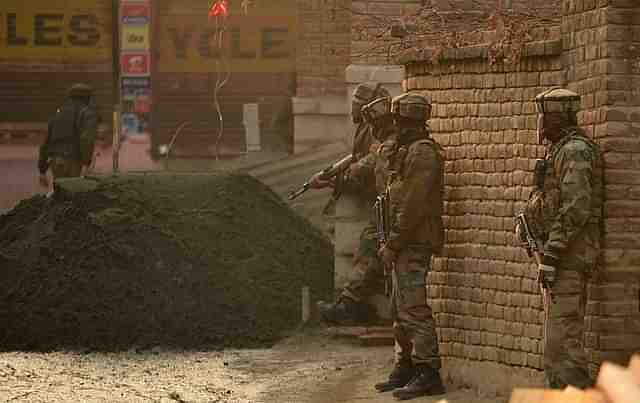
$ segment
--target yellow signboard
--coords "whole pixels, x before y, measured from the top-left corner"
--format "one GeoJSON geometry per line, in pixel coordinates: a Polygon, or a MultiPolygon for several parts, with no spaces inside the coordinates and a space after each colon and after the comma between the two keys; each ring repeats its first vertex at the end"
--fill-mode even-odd
{"type": "Polygon", "coordinates": [[[121,49],[125,51],[140,50],[149,50],[149,25],[121,25],[122,32],[121,35],[121,49]]]}
{"type": "Polygon", "coordinates": [[[239,7],[240,2],[231,2],[232,7],[227,18],[209,21],[205,3],[171,0],[168,5],[168,12],[157,19],[158,29],[157,47],[159,54],[156,65],[158,72],[171,73],[186,72],[201,73],[214,72],[222,69],[237,72],[295,72],[295,56],[297,37],[297,9],[295,0],[274,0],[267,2],[257,2],[245,12],[239,7]]]}
{"type": "Polygon", "coordinates": [[[0,8],[0,63],[41,63],[90,64],[110,62],[112,53],[112,1],[106,0],[2,0],[0,8]]]}

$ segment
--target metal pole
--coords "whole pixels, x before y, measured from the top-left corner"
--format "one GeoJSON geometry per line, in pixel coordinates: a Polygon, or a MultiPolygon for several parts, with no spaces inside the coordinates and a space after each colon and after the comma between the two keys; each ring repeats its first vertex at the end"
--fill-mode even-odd
{"type": "Polygon", "coordinates": [[[304,286],[302,289],[302,322],[306,324],[309,320],[311,315],[311,309],[310,290],[308,286],[304,286]]]}
{"type": "Polygon", "coordinates": [[[113,63],[114,85],[114,100],[113,123],[113,140],[112,167],[114,175],[119,172],[120,131],[121,127],[121,83],[120,60],[120,0],[112,0],[112,11],[112,53],[113,63]]]}
{"type": "Polygon", "coordinates": [[[113,144],[112,148],[113,152],[112,155],[112,166],[113,174],[117,174],[119,171],[119,162],[120,140],[120,127],[121,129],[120,120],[120,110],[119,105],[115,105],[115,109],[113,113],[113,144]]]}

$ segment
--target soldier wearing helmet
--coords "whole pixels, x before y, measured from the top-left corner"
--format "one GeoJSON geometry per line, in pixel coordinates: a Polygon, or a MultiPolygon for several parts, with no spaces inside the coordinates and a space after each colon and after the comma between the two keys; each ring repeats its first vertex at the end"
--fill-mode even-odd
{"type": "Polygon", "coordinates": [[[89,85],[79,83],[74,85],[70,88],[66,99],[49,123],[47,136],[39,151],[38,167],[40,174],[40,184],[46,187],[49,183],[46,173],[50,168],[53,178],[74,177],[80,176],[89,169],[93,156],[95,140],[97,132],[97,114],[92,100],[93,90],[89,85]]]}
{"type": "MultiPolygon", "coordinates": [[[[370,322],[375,318],[375,310],[367,301],[369,297],[378,293],[383,287],[376,251],[376,232],[375,223],[371,217],[360,235],[358,249],[355,253],[354,264],[354,275],[352,281],[346,286],[338,297],[335,303],[319,302],[318,309],[323,320],[335,324],[354,324],[370,322]]],[[[352,94],[351,111],[352,120],[357,126],[353,139],[353,151],[354,161],[347,173],[336,180],[332,201],[336,201],[342,191],[355,196],[357,203],[365,208],[372,206],[376,196],[375,180],[372,173],[375,162],[375,154],[378,144],[376,132],[378,128],[370,122],[363,119],[362,110],[363,106],[380,97],[389,97],[389,92],[378,84],[370,83],[364,83],[357,86],[352,94]]],[[[328,181],[323,181],[317,175],[309,181],[314,189],[329,186],[328,181]]]]}
{"type": "Polygon", "coordinates": [[[391,268],[392,286],[391,300],[396,350],[395,367],[387,381],[376,384],[376,389],[381,392],[393,390],[394,397],[404,400],[426,395],[444,394],[444,387],[439,372],[441,366],[435,324],[431,310],[427,303],[426,282],[432,255],[441,252],[444,239],[444,230],[442,218],[443,204],[444,162],[441,148],[430,135],[426,123],[431,113],[431,103],[427,97],[419,93],[409,92],[394,98],[391,103],[391,113],[395,126],[395,132],[383,143],[376,168],[376,180],[378,193],[388,195],[390,232],[386,243],[378,251],[379,257],[386,268],[391,268]]]}
{"type": "MultiPolygon", "coordinates": [[[[603,166],[598,146],[585,136],[577,126],[577,114],[580,104],[580,95],[566,89],[554,88],[536,95],[535,101],[538,113],[538,143],[549,142],[545,158],[537,162],[535,187],[524,211],[537,243],[543,247],[538,279],[551,290],[551,303],[545,316],[544,365],[546,386],[554,388],[563,388],[569,385],[584,388],[592,384],[587,368],[587,356],[583,346],[586,279],[595,270],[600,248],[600,223],[602,215],[603,193],[603,166]]],[[[518,227],[518,235],[523,235],[518,227]]]]}

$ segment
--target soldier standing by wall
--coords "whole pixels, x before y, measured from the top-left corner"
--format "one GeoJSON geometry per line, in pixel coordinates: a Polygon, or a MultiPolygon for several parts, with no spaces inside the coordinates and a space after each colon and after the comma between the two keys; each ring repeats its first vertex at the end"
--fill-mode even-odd
{"type": "MultiPolygon", "coordinates": [[[[375,316],[373,308],[366,302],[366,298],[376,293],[381,288],[382,280],[381,270],[376,253],[376,238],[375,223],[371,221],[360,234],[359,245],[354,261],[355,278],[345,287],[334,303],[318,302],[318,310],[323,320],[330,323],[342,324],[365,323],[369,321],[375,316]]],[[[351,111],[353,122],[358,125],[354,134],[353,149],[354,162],[346,176],[338,179],[337,187],[333,197],[335,201],[341,191],[348,191],[363,199],[363,205],[372,206],[376,195],[375,182],[373,175],[359,174],[359,170],[365,172],[372,169],[375,162],[375,155],[372,151],[377,150],[376,132],[378,128],[363,120],[361,110],[364,105],[379,97],[389,97],[388,91],[378,85],[371,83],[364,83],[357,86],[353,94],[351,111]]],[[[310,180],[311,188],[322,188],[330,185],[329,181],[324,181],[316,176],[310,180]]]]}
{"type": "MultiPolygon", "coordinates": [[[[587,367],[588,362],[583,343],[587,277],[594,272],[600,252],[600,221],[602,217],[603,191],[603,166],[598,146],[587,138],[577,126],[577,111],[580,105],[580,95],[568,90],[555,88],[544,92],[535,97],[538,113],[538,141],[541,145],[544,138],[550,142],[545,159],[538,164],[536,187],[528,202],[524,213],[528,220],[533,234],[541,246],[541,257],[539,267],[539,281],[548,285],[551,292],[551,303],[546,314],[545,326],[544,357],[545,381],[548,387],[563,388],[569,385],[584,388],[592,384],[587,367]]],[[[518,235],[522,236],[521,228],[517,228],[518,235]]]]}
{"type": "Polygon", "coordinates": [[[49,123],[47,136],[39,151],[38,167],[40,174],[40,183],[44,186],[50,186],[46,174],[50,168],[54,179],[68,177],[75,177],[84,175],[89,167],[93,157],[95,141],[97,133],[97,114],[92,99],[93,89],[85,84],[75,84],[70,88],[68,96],[49,123]]]}
{"type": "Polygon", "coordinates": [[[441,365],[435,323],[431,309],[427,304],[426,281],[433,254],[441,251],[444,242],[443,209],[444,164],[441,147],[432,139],[426,125],[431,113],[431,104],[425,96],[417,93],[405,93],[393,99],[391,109],[397,131],[382,147],[376,167],[376,181],[379,194],[388,194],[390,230],[386,242],[378,252],[383,264],[392,270],[392,312],[396,350],[395,367],[387,381],[376,384],[376,389],[381,392],[393,390],[394,397],[404,400],[426,395],[437,395],[445,392],[439,372],[441,365]]]}

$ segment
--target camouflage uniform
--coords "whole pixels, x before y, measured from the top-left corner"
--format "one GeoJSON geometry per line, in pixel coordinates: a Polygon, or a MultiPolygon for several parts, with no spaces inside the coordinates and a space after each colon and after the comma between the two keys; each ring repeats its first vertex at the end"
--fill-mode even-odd
{"type": "MultiPolygon", "coordinates": [[[[353,266],[355,271],[354,276],[342,291],[341,298],[345,297],[357,302],[362,302],[368,297],[382,292],[384,288],[384,275],[377,256],[377,243],[375,217],[372,210],[369,215],[369,222],[360,234],[358,249],[355,253],[353,266]]],[[[373,171],[376,160],[376,154],[372,150],[372,146],[378,142],[380,128],[376,128],[368,122],[362,121],[358,126],[354,135],[353,144],[353,153],[359,173],[355,176],[346,176],[345,188],[361,197],[364,205],[372,207],[376,197],[376,186],[373,171]]],[[[367,97],[369,101],[373,98],[388,96],[388,92],[383,89],[374,95],[364,94],[364,97],[355,107],[367,97]]],[[[356,89],[354,98],[358,97],[356,89]]]]}
{"type": "Polygon", "coordinates": [[[396,349],[396,361],[410,361],[414,366],[425,365],[436,370],[441,367],[435,323],[431,308],[427,305],[426,286],[426,277],[430,267],[432,254],[440,252],[443,245],[444,233],[442,218],[443,161],[439,145],[431,138],[426,130],[401,129],[397,136],[392,137],[381,147],[379,162],[376,168],[376,181],[378,190],[381,194],[389,185],[391,226],[388,246],[398,254],[392,277],[392,311],[396,349]]]}
{"type": "MultiPolygon", "coordinates": [[[[377,241],[374,217],[371,210],[368,224],[362,231],[359,238],[359,245],[354,257],[354,274],[352,280],[345,286],[337,300],[337,304],[327,304],[323,302],[319,302],[318,306],[321,316],[329,322],[355,321],[359,322],[368,321],[374,315],[372,308],[364,301],[369,297],[383,291],[384,287],[384,273],[379,263],[377,255],[377,241]]],[[[366,83],[358,86],[353,95],[352,112],[354,123],[358,124],[353,139],[353,153],[359,172],[356,176],[347,174],[338,185],[334,194],[333,201],[343,191],[355,195],[360,199],[362,205],[372,206],[376,196],[375,178],[372,171],[377,157],[371,150],[373,145],[378,142],[376,133],[380,130],[369,123],[364,121],[360,112],[363,105],[378,97],[385,97],[389,95],[385,89],[371,83],[366,83]]]]}
{"type": "MultiPolygon", "coordinates": [[[[535,236],[544,247],[544,257],[552,256],[555,266],[555,278],[551,286],[553,299],[545,325],[547,338],[544,342],[544,359],[545,379],[548,387],[561,388],[571,385],[584,388],[592,384],[587,369],[588,360],[584,348],[584,321],[586,301],[586,285],[588,276],[595,270],[600,250],[600,236],[603,196],[603,166],[598,146],[574,127],[561,129],[561,133],[548,149],[545,159],[542,179],[528,201],[525,211],[535,236]]],[[[568,96],[578,96],[565,90],[556,90],[541,94],[554,101],[554,96],[561,102],[568,96]]]]}
{"type": "Polygon", "coordinates": [[[81,175],[82,166],[89,166],[92,160],[97,132],[97,114],[94,106],[90,102],[92,89],[84,84],[76,84],[70,89],[69,96],[66,101],[66,105],[75,108],[73,127],[76,134],[68,136],[61,140],[54,137],[56,117],[49,122],[47,136],[39,151],[38,168],[41,174],[45,174],[47,170],[51,169],[53,178],[76,177],[81,175]]]}
{"type": "MultiPolygon", "coordinates": [[[[354,257],[354,275],[352,279],[345,287],[342,292],[341,297],[346,297],[357,302],[363,301],[368,297],[383,291],[384,285],[384,275],[377,256],[377,239],[375,222],[371,214],[367,225],[362,231],[359,238],[359,245],[354,257]]],[[[359,194],[363,201],[364,205],[372,206],[375,200],[376,194],[375,182],[372,174],[376,159],[375,153],[370,152],[372,145],[377,142],[372,132],[377,129],[363,122],[358,128],[354,140],[354,155],[356,156],[359,172],[358,176],[348,176],[345,185],[351,192],[359,194]]]]}
{"type": "Polygon", "coordinates": [[[375,169],[377,192],[387,198],[388,233],[378,254],[392,277],[391,307],[394,324],[395,352],[395,366],[387,381],[376,383],[375,388],[380,392],[393,391],[393,397],[404,400],[426,395],[437,395],[446,392],[439,373],[441,365],[435,322],[432,311],[427,302],[426,279],[431,266],[432,255],[440,253],[444,242],[443,209],[444,163],[441,147],[430,136],[426,123],[430,116],[431,103],[424,95],[417,93],[406,93],[392,99],[390,113],[396,126],[396,131],[380,148],[375,169]]]}

